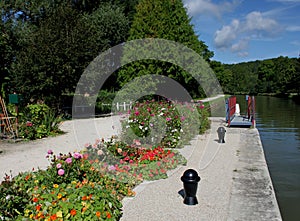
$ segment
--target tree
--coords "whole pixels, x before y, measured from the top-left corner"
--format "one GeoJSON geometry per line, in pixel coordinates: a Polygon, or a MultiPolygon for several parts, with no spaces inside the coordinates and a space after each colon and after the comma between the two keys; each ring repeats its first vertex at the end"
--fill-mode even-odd
{"type": "Polygon", "coordinates": [[[220,84],[221,85],[224,92],[224,93],[228,92],[232,92],[232,88],[233,76],[232,71],[229,69],[225,69],[224,65],[221,64],[223,63],[216,61],[211,61],[210,63],[210,67],[213,69],[216,74],[216,76],[220,84]]]}
{"type": "Polygon", "coordinates": [[[291,85],[294,83],[296,75],[296,64],[293,59],[286,57],[281,56],[275,59],[276,77],[276,87],[279,93],[285,93],[290,92],[294,90],[294,87],[291,85]]]}
{"type": "Polygon", "coordinates": [[[7,32],[5,28],[3,23],[0,23],[1,32],[0,35],[0,95],[2,98],[6,98],[7,84],[9,80],[9,70],[12,60],[12,54],[11,41],[12,41],[9,34],[7,32]]]}
{"type": "MultiPolygon", "coordinates": [[[[190,19],[187,14],[186,10],[183,5],[182,1],[178,0],[141,0],[137,6],[136,11],[130,31],[128,40],[151,38],[159,38],[174,41],[182,44],[194,50],[207,61],[214,55],[203,42],[199,40],[194,31],[193,27],[190,23],[190,19]]],[[[199,86],[197,81],[191,77],[191,75],[178,66],[167,62],[150,60],[144,60],[142,61],[137,61],[124,66],[118,73],[118,83],[122,86],[136,77],[149,74],[155,74],[167,76],[182,84],[190,93],[194,97],[204,96],[203,91],[199,90],[199,86]]],[[[126,47],[124,51],[124,56],[130,56],[131,53],[135,53],[134,51],[126,50],[126,47]]]]}
{"type": "Polygon", "coordinates": [[[18,27],[19,39],[19,50],[15,52],[15,61],[11,70],[12,84],[17,92],[23,94],[27,101],[40,99],[44,100],[47,104],[59,106],[61,96],[65,93],[74,93],[75,88],[79,79],[85,68],[99,53],[111,47],[124,41],[128,31],[128,21],[123,13],[121,8],[111,4],[101,4],[100,8],[96,8],[91,12],[81,12],[73,5],[72,1],[53,1],[52,7],[46,7],[45,12],[37,24],[29,21],[21,21],[18,27]]]}

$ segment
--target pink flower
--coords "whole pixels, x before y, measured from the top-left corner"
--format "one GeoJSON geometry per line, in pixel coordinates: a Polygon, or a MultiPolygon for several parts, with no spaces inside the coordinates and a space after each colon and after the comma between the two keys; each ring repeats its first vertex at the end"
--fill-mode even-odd
{"type": "Polygon", "coordinates": [[[53,154],[53,152],[50,148],[47,152],[49,155],[53,154]]]}
{"type": "Polygon", "coordinates": [[[135,111],[135,115],[138,116],[139,115],[139,111],[135,111]]]}
{"type": "Polygon", "coordinates": [[[112,171],[116,170],[116,167],[112,165],[108,167],[109,172],[110,171],[112,171]]]}
{"type": "Polygon", "coordinates": [[[183,115],[181,118],[181,121],[184,121],[185,119],[185,117],[183,115]]]}
{"type": "Polygon", "coordinates": [[[27,128],[28,127],[32,127],[33,126],[32,122],[28,121],[26,123],[27,128]]]}
{"type": "Polygon", "coordinates": [[[171,118],[167,117],[166,120],[167,121],[171,121],[171,118]]]}
{"type": "Polygon", "coordinates": [[[66,163],[71,164],[72,162],[72,158],[67,158],[65,161],[66,163]]]}
{"type": "Polygon", "coordinates": [[[104,153],[102,150],[98,150],[97,153],[99,156],[103,155],[104,153]]]}
{"type": "Polygon", "coordinates": [[[62,165],[59,163],[56,165],[57,170],[58,169],[60,169],[62,165]]]}
{"type": "Polygon", "coordinates": [[[120,148],[118,148],[117,151],[120,155],[122,153],[122,149],[120,148]]]}
{"type": "Polygon", "coordinates": [[[142,143],[138,140],[134,139],[134,141],[132,141],[136,144],[134,145],[140,146],[141,144],[142,143]]]}
{"type": "Polygon", "coordinates": [[[83,157],[82,154],[81,154],[77,152],[75,152],[74,155],[73,155],[75,159],[81,159],[83,157]]]}
{"type": "Polygon", "coordinates": [[[58,175],[61,176],[63,176],[65,172],[63,169],[59,169],[58,171],[58,175]]]}

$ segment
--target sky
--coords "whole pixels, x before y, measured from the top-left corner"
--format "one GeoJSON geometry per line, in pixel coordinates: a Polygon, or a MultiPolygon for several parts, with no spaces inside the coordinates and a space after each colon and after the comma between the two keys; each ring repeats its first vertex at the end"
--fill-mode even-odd
{"type": "Polygon", "coordinates": [[[299,58],[300,50],[300,0],[182,0],[187,9],[196,33],[201,41],[203,41],[214,54],[213,60],[228,64],[275,58],[280,56],[295,57],[299,58]]]}

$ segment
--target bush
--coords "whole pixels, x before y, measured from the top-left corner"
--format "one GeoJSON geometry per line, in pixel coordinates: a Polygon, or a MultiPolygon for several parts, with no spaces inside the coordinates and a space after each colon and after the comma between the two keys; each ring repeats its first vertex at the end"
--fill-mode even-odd
{"type": "Polygon", "coordinates": [[[63,132],[59,129],[59,124],[62,120],[61,117],[57,117],[53,111],[47,105],[43,104],[33,104],[25,107],[24,112],[20,121],[19,136],[25,139],[34,140],[34,139],[38,139],[49,136],[58,134],[63,132]]]}
{"type": "Polygon", "coordinates": [[[168,101],[157,101],[153,100],[151,101],[137,102],[133,108],[129,113],[128,119],[122,122],[122,134],[121,139],[125,142],[129,144],[138,138],[144,145],[157,144],[164,147],[174,148],[175,147],[181,147],[189,142],[196,134],[202,133],[209,128],[208,112],[202,103],[195,104],[183,103],[172,103],[168,101]]]}

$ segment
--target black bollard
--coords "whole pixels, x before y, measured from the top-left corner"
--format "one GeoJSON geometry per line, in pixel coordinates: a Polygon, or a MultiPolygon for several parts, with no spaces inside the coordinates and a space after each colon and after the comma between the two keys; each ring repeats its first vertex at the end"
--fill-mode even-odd
{"type": "Polygon", "coordinates": [[[184,194],[184,204],[189,205],[194,205],[198,204],[198,202],[196,196],[197,189],[198,185],[198,183],[200,180],[200,178],[195,170],[191,169],[187,169],[189,170],[186,170],[181,178],[181,179],[183,183],[185,196],[184,194]]]}
{"type": "Polygon", "coordinates": [[[224,127],[219,127],[217,130],[219,141],[219,143],[225,143],[225,138],[224,140],[225,136],[225,133],[226,131],[224,127]]]}

